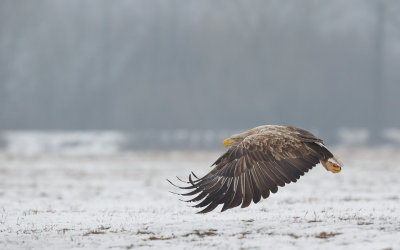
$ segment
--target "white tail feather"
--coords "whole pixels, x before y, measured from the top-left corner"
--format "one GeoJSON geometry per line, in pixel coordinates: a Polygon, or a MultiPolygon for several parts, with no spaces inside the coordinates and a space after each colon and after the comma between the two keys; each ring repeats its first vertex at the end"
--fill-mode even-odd
{"type": "Polygon", "coordinates": [[[315,142],[322,147],[326,148],[329,152],[331,152],[333,156],[334,157],[332,157],[327,160],[332,160],[341,167],[345,166],[344,165],[339,159],[338,157],[333,154],[325,145],[319,142],[315,142]]]}

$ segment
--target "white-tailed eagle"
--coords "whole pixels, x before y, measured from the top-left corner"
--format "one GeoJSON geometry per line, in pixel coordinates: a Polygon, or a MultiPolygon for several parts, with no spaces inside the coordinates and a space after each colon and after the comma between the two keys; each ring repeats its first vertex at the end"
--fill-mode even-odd
{"type": "Polygon", "coordinates": [[[343,165],[323,143],[323,141],[307,131],[296,127],[290,126],[264,125],[251,129],[239,134],[235,134],[223,141],[223,147],[231,147],[213,163],[214,168],[207,174],[199,179],[193,172],[189,177],[188,186],[179,188],[192,190],[181,195],[185,196],[197,195],[187,202],[200,202],[193,207],[206,207],[198,213],[207,213],[216,208],[219,204],[223,204],[221,211],[240,206],[244,208],[250,205],[252,200],[256,204],[263,198],[267,198],[270,194],[278,192],[278,186],[282,187],[292,182],[296,182],[299,178],[320,162],[326,169],[334,173],[338,173],[343,165]]]}

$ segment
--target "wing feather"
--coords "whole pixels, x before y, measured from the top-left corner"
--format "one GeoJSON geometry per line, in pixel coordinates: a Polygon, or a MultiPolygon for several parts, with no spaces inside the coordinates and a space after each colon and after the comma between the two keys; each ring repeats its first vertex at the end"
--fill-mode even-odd
{"type": "Polygon", "coordinates": [[[252,170],[253,176],[259,190],[260,190],[261,194],[264,199],[268,197],[269,197],[270,191],[271,190],[273,189],[273,183],[268,181],[263,175],[260,171],[263,171],[259,169],[259,165],[257,164],[255,164],[253,169],[252,170]]]}
{"type": "Polygon", "coordinates": [[[275,163],[272,162],[266,167],[264,169],[268,174],[271,179],[281,187],[285,186],[285,181],[283,176],[281,174],[280,176],[279,170],[275,163]]]}
{"type": "Polygon", "coordinates": [[[259,171],[260,175],[262,175],[268,186],[268,188],[272,193],[276,193],[278,190],[278,184],[274,178],[272,173],[270,173],[269,166],[268,166],[264,163],[259,163],[257,164],[259,167],[259,171]]]}
{"type": "Polygon", "coordinates": [[[253,194],[252,183],[248,172],[246,172],[241,176],[245,176],[243,178],[245,193],[244,192],[243,202],[241,207],[244,208],[249,206],[250,205],[253,198],[253,194]]]}

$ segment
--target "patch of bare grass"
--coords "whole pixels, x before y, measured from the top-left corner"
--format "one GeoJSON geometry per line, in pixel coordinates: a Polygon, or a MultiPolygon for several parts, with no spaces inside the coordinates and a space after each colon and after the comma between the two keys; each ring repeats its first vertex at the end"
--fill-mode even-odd
{"type": "Polygon", "coordinates": [[[328,233],[326,232],[322,232],[319,234],[315,235],[316,238],[325,239],[326,239],[337,236],[337,235],[341,235],[343,233],[335,232],[337,233],[332,232],[328,233]]]}
{"type": "Polygon", "coordinates": [[[289,236],[296,239],[300,238],[300,236],[293,233],[291,233],[287,235],[289,235],[289,236]]]}
{"type": "Polygon", "coordinates": [[[83,234],[83,236],[96,235],[101,234],[105,234],[105,233],[104,231],[96,230],[91,230],[83,234]]]}
{"type": "Polygon", "coordinates": [[[164,240],[168,240],[178,238],[174,235],[173,235],[169,237],[164,237],[160,236],[162,237],[152,236],[147,239],[153,241],[164,240]]]}
{"type": "Polygon", "coordinates": [[[372,222],[367,222],[361,221],[356,224],[358,225],[370,225],[374,223],[372,222]]]}

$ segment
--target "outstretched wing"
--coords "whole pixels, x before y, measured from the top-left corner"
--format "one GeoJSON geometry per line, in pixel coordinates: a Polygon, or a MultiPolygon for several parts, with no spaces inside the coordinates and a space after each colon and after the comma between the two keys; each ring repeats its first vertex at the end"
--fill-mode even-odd
{"type": "Polygon", "coordinates": [[[222,211],[241,205],[242,208],[249,206],[252,200],[255,204],[260,201],[261,197],[266,198],[270,195],[270,192],[275,193],[278,191],[278,186],[282,187],[286,184],[297,181],[306,172],[317,164],[321,160],[326,160],[332,157],[332,153],[322,146],[322,140],[315,137],[310,133],[306,134],[294,130],[289,133],[283,133],[267,132],[246,137],[243,141],[236,146],[230,148],[229,150],[216,160],[214,169],[201,178],[197,178],[193,173],[195,180],[189,174],[189,187],[179,187],[185,189],[193,189],[192,191],[181,195],[187,196],[196,195],[193,199],[188,200],[188,202],[202,201],[193,207],[206,207],[198,213],[206,213],[211,211],[216,208],[219,204],[223,204],[222,211]]]}

